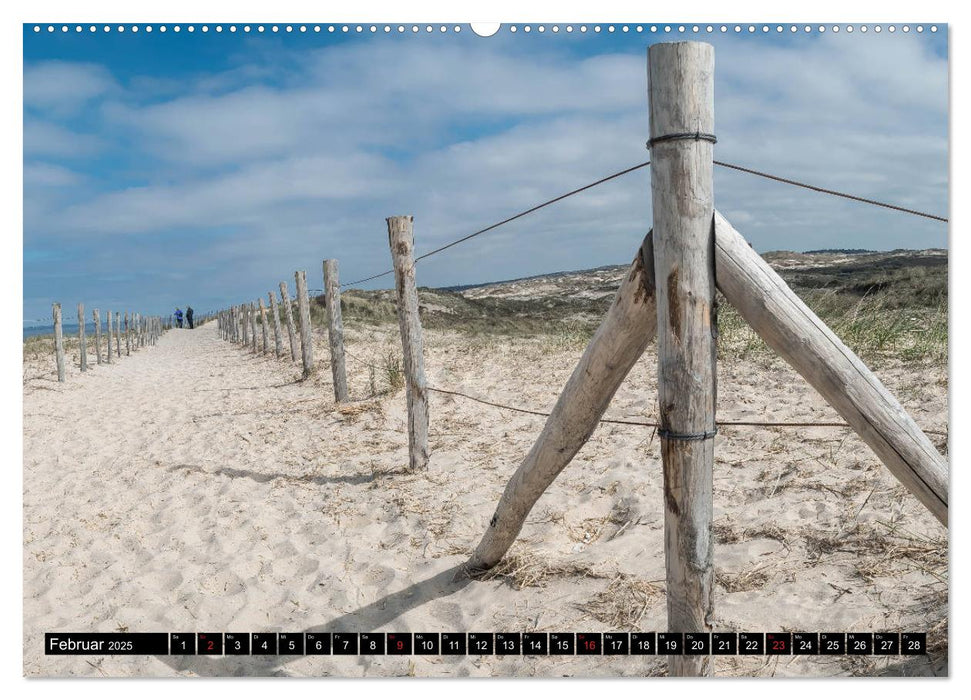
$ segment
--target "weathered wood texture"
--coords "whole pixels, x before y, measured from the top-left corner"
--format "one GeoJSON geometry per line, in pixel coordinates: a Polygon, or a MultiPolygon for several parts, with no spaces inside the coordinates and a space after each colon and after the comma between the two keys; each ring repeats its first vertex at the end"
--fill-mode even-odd
{"type": "Polygon", "coordinates": [[[323,268],[328,325],[332,375],[336,402],[346,402],[349,397],[346,375],[343,330],[341,307],[338,261],[334,258],[323,261],[323,268]]]}
{"type": "Polygon", "coordinates": [[[287,286],[285,281],[279,284],[281,299],[281,305],[283,306],[287,325],[288,335],[292,362],[296,362],[298,358],[298,350],[295,326],[294,322],[292,305],[287,286]]]}
{"type": "Polygon", "coordinates": [[[295,282],[297,294],[297,301],[300,326],[300,335],[303,365],[303,374],[306,378],[313,372],[314,362],[309,302],[305,271],[296,271],[295,276],[295,282]]]}
{"type": "Polygon", "coordinates": [[[131,344],[130,321],[130,312],[125,312],[124,319],[124,330],[126,350],[126,356],[130,356],[131,352],[131,344]]]}
{"type": "Polygon", "coordinates": [[[63,335],[61,305],[58,303],[53,303],[52,308],[52,314],[54,329],[55,354],[57,373],[59,382],[65,382],[65,361],[63,335]]]}
{"type": "Polygon", "coordinates": [[[121,356],[121,343],[120,339],[121,333],[121,312],[115,312],[115,340],[116,354],[119,359],[121,356]]]}
{"type": "Polygon", "coordinates": [[[531,509],[542,494],[588,440],[622,382],[654,336],[656,327],[653,238],[649,232],[620,285],[608,311],[561,393],[540,435],[506,487],[486,532],[467,565],[469,573],[476,574],[495,566],[513,543],[531,509]]]}
{"type": "Polygon", "coordinates": [[[258,342],[256,323],[256,319],[257,317],[255,305],[251,303],[247,305],[250,323],[250,347],[252,352],[257,352],[258,342]]]}
{"type": "Polygon", "coordinates": [[[80,364],[80,372],[87,372],[87,353],[86,334],[84,308],[83,302],[78,304],[79,342],[80,364]]]}
{"type": "MultiPolygon", "coordinates": [[[[714,324],[713,149],[711,142],[695,138],[658,141],[652,145],[651,172],[657,311],[659,417],[663,470],[668,629],[673,632],[711,632],[713,615],[713,560],[712,509],[716,382],[716,329],[714,324]],[[708,434],[706,438],[687,437],[708,434]]],[[[698,41],[654,44],[648,50],[650,133],[652,139],[677,134],[714,132],[714,47],[698,41]]],[[[711,675],[713,671],[711,655],[668,657],[669,676],[711,675]]]]}
{"type": "Polygon", "coordinates": [[[106,335],[107,347],[106,360],[108,364],[112,364],[112,344],[113,322],[113,312],[108,309],[107,316],[107,331],[106,335]]]}
{"type": "Polygon", "coordinates": [[[397,300],[397,310],[403,350],[403,367],[405,375],[409,434],[409,463],[412,470],[426,467],[429,458],[428,437],[429,412],[428,405],[428,394],[423,362],[423,344],[414,266],[413,216],[396,216],[387,219],[388,233],[395,277],[397,300]]]}
{"type": "Polygon", "coordinates": [[[261,296],[261,298],[258,300],[259,304],[262,339],[262,353],[266,354],[269,348],[268,335],[268,325],[266,307],[261,296]]]}
{"type": "Polygon", "coordinates": [[[100,310],[96,308],[97,309],[93,309],[93,320],[95,331],[95,348],[97,360],[97,364],[102,364],[101,345],[101,327],[100,310]]]}
{"type": "Polygon", "coordinates": [[[748,244],[726,219],[715,212],[716,265],[719,289],[757,333],[825,398],[870,447],[900,482],[923,503],[942,524],[948,525],[948,464],[931,442],[881,382],[864,364],[799,298],[784,281],[748,244]]]}
{"type": "Polygon", "coordinates": [[[274,340],[275,355],[279,359],[282,355],[282,337],[281,324],[279,314],[279,309],[276,300],[275,295],[273,291],[269,291],[268,296],[269,304],[271,309],[273,322],[274,340]]]}

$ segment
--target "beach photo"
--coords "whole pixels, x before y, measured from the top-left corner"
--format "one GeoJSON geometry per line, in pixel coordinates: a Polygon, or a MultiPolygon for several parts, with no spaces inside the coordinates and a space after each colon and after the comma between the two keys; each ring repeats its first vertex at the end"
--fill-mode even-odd
{"type": "Polygon", "coordinates": [[[764,24],[647,23],[361,24],[228,23],[23,24],[23,673],[25,677],[786,677],[949,676],[949,31],[946,23],[764,24]]]}

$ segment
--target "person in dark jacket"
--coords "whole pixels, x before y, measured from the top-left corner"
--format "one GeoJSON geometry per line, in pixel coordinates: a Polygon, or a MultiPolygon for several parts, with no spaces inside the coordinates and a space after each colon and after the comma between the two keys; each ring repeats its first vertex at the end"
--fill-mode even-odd
{"type": "Polygon", "coordinates": [[[186,320],[188,324],[189,329],[194,329],[193,320],[193,309],[188,305],[185,314],[186,320]]]}

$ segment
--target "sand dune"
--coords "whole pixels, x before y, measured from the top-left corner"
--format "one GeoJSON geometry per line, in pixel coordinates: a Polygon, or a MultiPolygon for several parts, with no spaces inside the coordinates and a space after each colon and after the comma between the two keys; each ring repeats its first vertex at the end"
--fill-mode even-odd
{"type": "MultiPolygon", "coordinates": [[[[47,363],[28,366],[24,388],[24,671],[27,676],[326,675],[352,676],[663,675],[663,657],[44,657],[44,631],[596,631],[665,629],[660,450],[650,428],[603,425],[536,506],[509,558],[488,581],[454,581],[453,574],[475,545],[508,478],[541,429],[543,419],[436,394],[431,395],[431,461],[427,473],[408,474],[404,391],[369,395],[386,384],[356,358],[380,364],[386,350],[399,350],[394,326],[348,329],[348,372],[353,404],[335,408],[325,360],[316,379],[300,382],[297,366],[220,341],[213,322],[199,329],[168,331],[157,345],[81,375],[72,365],[65,384],[58,384],[47,363]]],[[[723,428],[716,440],[715,502],[717,630],[930,631],[937,642],[930,657],[717,658],[718,675],[946,674],[947,533],[888,473],[864,444],[846,429],[723,428]]],[[[583,349],[542,339],[477,338],[433,330],[426,334],[429,383],[514,405],[548,411],[583,349]]],[[[722,419],[838,420],[821,398],[781,362],[733,361],[720,363],[719,410],[722,419]]],[[[891,365],[877,372],[923,428],[947,430],[947,369],[891,365]]],[[[654,354],[649,349],[617,395],[608,416],[648,419],[655,415],[654,354]]],[[[326,339],[318,334],[316,357],[326,357],[326,339]]]]}

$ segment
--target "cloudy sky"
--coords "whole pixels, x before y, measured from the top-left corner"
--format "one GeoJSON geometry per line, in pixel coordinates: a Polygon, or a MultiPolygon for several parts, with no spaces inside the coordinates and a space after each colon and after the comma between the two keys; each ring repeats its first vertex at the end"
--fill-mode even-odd
{"type": "MultiPolygon", "coordinates": [[[[390,268],[385,216],[413,214],[419,254],[552,197],[647,159],[646,45],[677,34],[516,32],[481,38],[471,33],[368,34],[183,32],[35,33],[30,24],[24,28],[24,320],[49,319],[51,302],[164,314],[189,303],[200,312],[259,297],[305,268],[312,288],[322,287],[321,259],[338,257],[343,281],[350,281],[390,268]]],[[[948,78],[946,30],[936,32],[709,34],[716,52],[716,158],[946,216],[948,211],[948,78]]],[[[419,263],[418,284],[433,286],[464,284],[628,262],[651,221],[649,171],[644,168],[419,263]]],[[[760,251],[844,247],[877,249],[947,247],[947,225],[716,169],[716,205],[760,251]]],[[[388,276],[364,286],[388,287],[388,276]]]]}

